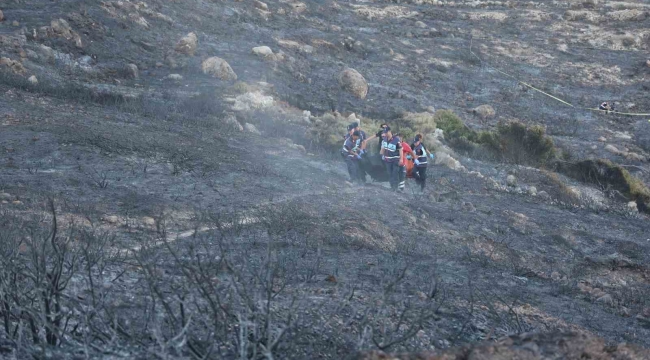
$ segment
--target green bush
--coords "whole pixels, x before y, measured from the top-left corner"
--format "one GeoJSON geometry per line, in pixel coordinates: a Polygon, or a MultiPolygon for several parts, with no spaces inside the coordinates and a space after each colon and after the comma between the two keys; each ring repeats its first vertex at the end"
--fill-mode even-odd
{"type": "Polygon", "coordinates": [[[460,117],[459,117],[450,110],[439,110],[434,114],[434,118],[437,128],[443,130],[446,135],[446,137],[450,139],[463,137],[472,142],[476,142],[477,138],[477,133],[466,126],[460,117]]]}

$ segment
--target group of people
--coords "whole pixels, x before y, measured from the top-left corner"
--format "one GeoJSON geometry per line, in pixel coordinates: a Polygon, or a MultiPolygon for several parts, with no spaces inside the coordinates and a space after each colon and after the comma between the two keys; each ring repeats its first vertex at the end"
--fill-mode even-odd
{"type": "Polygon", "coordinates": [[[352,123],[347,127],[348,132],[344,137],[344,142],[341,152],[345,160],[351,181],[366,184],[366,173],[360,163],[367,152],[367,142],[379,137],[378,151],[387,172],[391,189],[395,191],[404,191],[407,173],[407,161],[413,161],[412,176],[423,191],[426,185],[428,158],[434,159],[434,155],[428,151],[422,142],[423,138],[421,134],[417,134],[410,145],[401,139],[400,134],[394,134],[388,124],[382,124],[379,131],[373,137],[367,137],[366,133],[360,128],[358,123],[352,123]]]}

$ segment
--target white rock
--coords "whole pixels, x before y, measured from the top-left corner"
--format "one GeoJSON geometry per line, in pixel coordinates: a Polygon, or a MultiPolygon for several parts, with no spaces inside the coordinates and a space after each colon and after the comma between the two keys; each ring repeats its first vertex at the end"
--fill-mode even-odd
{"type": "Polygon", "coordinates": [[[528,193],[532,196],[537,196],[537,188],[533,186],[532,186],[528,188],[528,193]]]}
{"type": "Polygon", "coordinates": [[[183,80],[183,76],[179,74],[169,74],[166,78],[173,81],[179,81],[183,80]]]}
{"type": "Polygon", "coordinates": [[[261,135],[261,133],[254,125],[249,123],[245,123],[244,126],[245,131],[251,133],[258,135],[261,135]]]}
{"type": "Polygon", "coordinates": [[[637,203],[635,201],[631,201],[627,203],[627,207],[629,211],[634,212],[638,212],[637,203]]]}
{"type": "Polygon", "coordinates": [[[253,48],[252,51],[253,54],[264,57],[269,57],[273,56],[273,52],[271,48],[267,46],[259,46],[253,48]]]}
{"type": "Polygon", "coordinates": [[[154,218],[150,217],[143,217],[142,219],[142,223],[148,226],[154,226],[156,223],[154,218]]]}
{"type": "Polygon", "coordinates": [[[418,21],[414,24],[418,27],[421,28],[427,28],[427,26],[424,22],[420,21],[418,21]]]}
{"type": "Polygon", "coordinates": [[[513,175],[508,175],[506,179],[506,181],[507,185],[511,187],[515,187],[517,184],[517,180],[515,176],[513,175]]]}
{"type": "Polygon", "coordinates": [[[613,145],[611,144],[609,144],[605,146],[605,150],[606,150],[614,154],[619,155],[623,153],[623,152],[618,149],[613,145]]]}
{"type": "Polygon", "coordinates": [[[259,9],[261,10],[268,11],[269,9],[267,4],[263,2],[258,0],[254,0],[254,6],[259,9]]]}
{"type": "Polygon", "coordinates": [[[33,75],[28,78],[28,82],[33,85],[37,85],[38,83],[38,81],[35,75],[33,75]]]}

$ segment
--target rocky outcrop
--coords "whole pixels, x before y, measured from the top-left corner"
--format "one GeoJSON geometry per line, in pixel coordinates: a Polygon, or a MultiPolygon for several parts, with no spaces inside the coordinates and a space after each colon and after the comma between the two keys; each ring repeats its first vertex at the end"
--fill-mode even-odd
{"type": "Polygon", "coordinates": [[[51,36],[56,37],[60,37],[64,38],[68,40],[74,41],[76,47],[81,48],[83,45],[81,38],[79,34],[73,30],[67,21],[63,19],[56,19],[51,21],[49,28],[45,29],[47,33],[51,36]]]}
{"type": "Polygon", "coordinates": [[[1,57],[3,58],[0,58],[0,68],[4,67],[8,67],[13,73],[21,75],[24,75],[26,71],[25,67],[23,66],[21,62],[5,57],[1,57]]]}
{"type": "Polygon", "coordinates": [[[349,92],[359,99],[365,99],[367,95],[368,91],[368,84],[365,78],[356,70],[351,68],[347,68],[340,73],[339,78],[339,84],[345,91],[349,92]]]}

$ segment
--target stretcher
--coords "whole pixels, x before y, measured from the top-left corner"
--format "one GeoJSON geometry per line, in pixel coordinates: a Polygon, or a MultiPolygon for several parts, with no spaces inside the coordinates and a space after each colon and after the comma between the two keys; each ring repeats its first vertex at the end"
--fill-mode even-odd
{"type": "MultiPolygon", "coordinates": [[[[389,182],[389,177],[385,167],[384,162],[379,154],[364,154],[361,159],[359,163],[360,168],[367,174],[371,177],[374,182],[389,182]]],[[[407,159],[406,166],[407,178],[412,178],[413,176],[412,172],[414,165],[413,161],[407,159]]]]}

